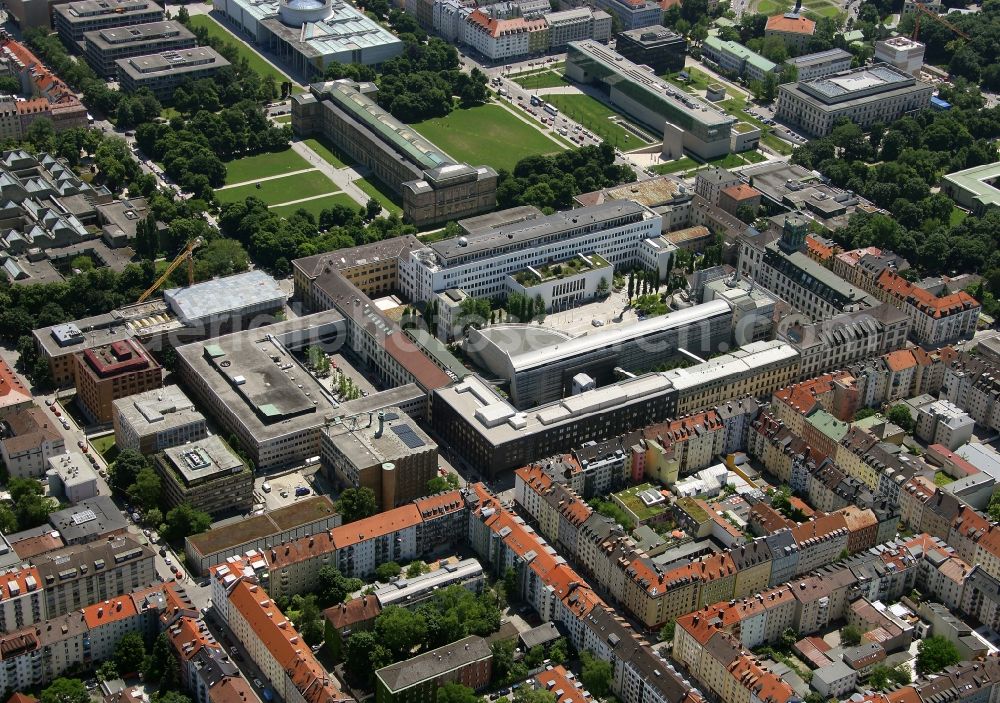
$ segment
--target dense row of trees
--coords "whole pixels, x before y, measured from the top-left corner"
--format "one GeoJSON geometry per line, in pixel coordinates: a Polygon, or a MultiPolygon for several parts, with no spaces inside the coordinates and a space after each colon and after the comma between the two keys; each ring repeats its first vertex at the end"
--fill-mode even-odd
{"type": "MultiPolygon", "coordinates": [[[[938,64],[946,63],[951,74],[979,83],[989,90],[1000,90],[1000,0],[987,0],[982,3],[980,12],[964,15],[948,15],[948,21],[969,35],[970,39],[966,40],[942,24],[925,18],[920,25],[920,41],[926,44],[926,62],[938,64]]],[[[899,32],[904,35],[911,34],[917,16],[915,12],[900,19],[899,32]]],[[[957,5],[964,8],[964,2],[957,5]]]]}
{"type": "Polygon", "coordinates": [[[246,246],[254,262],[281,275],[290,272],[290,261],[296,258],[416,232],[416,228],[406,224],[397,216],[374,219],[366,225],[363,220],[367,211],[364,207],[356,210],[339,205],[323,211],[318,219],[302,209],[290,218],[285,218],[268,209],[267,204],[257,198],[249,198],[244,202],[224,205],[219,220],[221,233],[246,246]]]}
{"type": "Polygon", "coordinates": [[[275,125],[269,121],[258,104],[250,101],[243,101],[216,113],[201,110],[189,120],[175,118],[168,123],[150,122],[141,125],[136,132],[136,140],[143,152],[163,165],[166,172],[174,181],[197,198],[209,201],[212,197],[212,188],[224,185],[227,170],[223,161],[242,156],[286,148],[291,136],[291,127],[287,125],[275,125]]]}
{"type": "Polygon", "coordinates": [[[588,146],[561,152],[553,156],[540,155],[527,157],[519,161],[512,172],[500,170],[497,196],[499,208],[505,208],[520,205],[533,205],[547,211],[570,209],[573,205],[573,196],[611,186],[635,181],[635,174],[629,166],[615,164],[615,149],[605,141],[598,146],[588,146]]]}
{"type": "Polygon", "coordinates": [[[109,483],[112,489],[129,500],[134,511],[141,511],[143,523],[160,532],[166,541],[176,543],[188,536],[208,530],[212,519],[207,513],[194,509],[189,503],[183,503],[164,513],[162,509],[164,495],[161,477],[153,467],[150,458],[134,450],[123,450],[109,468],[109,483]]]}
{"type": "Polygon", "coordinates": [[[345,669],[360,685],[370,685],[375,671],[383,666],[412,657],[421,652],[443,646],[470,635],[486,636],[499,630],[501,611],[495,594],[487,590],[477,595],[461,586],[452,586],[438,591],[430,601],[412,610],[392,605],[386,607],[377,618],[372,631],[356,631],[347,640],[345,651],[345,669]]]}
{"type": "Polygon", "coordinates": [[[163,106],[147,88],[128,94],[111,89],[106,81],[98,76],[85,61],[71,57],[57,35],[49,33],[48,28],[36,27],[24,30],[24,39],[46,64],[71,87],[82,93],[87,106],[115,119],[120,128],[129,128],[148,120],[154,119],[160,115],[163,106]]]}
{"type": "Polygon", "coordinates": [[[835,185],[858,193],[891,212],[892,216],[860,213],[853,216],[846,227],[833,232],[831,236],[846,247],[877,245],[896,251],[925,272],[934,273],[1000,271],[1000,253],[994,243],[1000,216],[991,212],[982,217],[970,217],[957,224],[950,223],[954,204],[945,194],[930,192],[942,174],[995,161],[998,155],[993,140],[1000,136],[1000,108],[979,110],[983,98],[961,81],[952,91],[942,87],[942,94],[957,106],[945,113],[927,111],[900,119],[888,126],[874,125],[867,136],[853,123],[840,123],[831,134],[797,149],[792,158],[794,162],[822,172],[835,185]]]}
{"type": "Polygon", "coordinates": [[[389,24],[405,43],[403,54],[384,63],[378,73],[371,67],[355,64],[333,64],[327,68],[324,77],[329,80],[347,78],[358,81],[376,82],[379,88],[375,98],[380,105],[401,121],[409,123],[446,115],[454,108],[453,96],[457,96],[462,108],[482,104],[488,99],[487,76],[476,67],[468,74],[460,72],[458,53],[455,47],[438,38],[429,38],[419,27],[413,17],[397,9],[389,11],[389,24]]]}
{"type": "Polygon", "coordinates": [[[44,491],[41,483],[37,480],[29,478],[11,478],[7,484],[7,490],[11,497],[11,503],[0,503],[0,532],[7,534],[33,528],[46,523],[50,513],[59,507],[54,499],[44,496],[44,491]]]}

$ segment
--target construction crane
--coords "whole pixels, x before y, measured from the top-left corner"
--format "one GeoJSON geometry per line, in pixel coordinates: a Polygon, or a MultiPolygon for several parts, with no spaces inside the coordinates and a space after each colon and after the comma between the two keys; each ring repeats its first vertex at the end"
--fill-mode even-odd
{"type": "Polygon", "coordinates": [[[971,40],[971,37],[966,33],[958,28],[952,23],[945,19],[937,13],[930,10],[922,3],[918,2],[915,7],[917,13],[911,38],[916,41],[919,37],[921,17],[925,15],[953,31],[953,32],[967,40],[971,40]]]}
{"type": "Polygon", "coordinates": [[[151,296],[170,276],[181,264],[186,259],[188,262],[188,284],[192,285],[194,281],[193,251],[203,243],[202,237],[196,237],[187,244],[183,252],[177,256],[155,283],[146,290],[137,300],[136,304],[143,302],[151,296]]]}

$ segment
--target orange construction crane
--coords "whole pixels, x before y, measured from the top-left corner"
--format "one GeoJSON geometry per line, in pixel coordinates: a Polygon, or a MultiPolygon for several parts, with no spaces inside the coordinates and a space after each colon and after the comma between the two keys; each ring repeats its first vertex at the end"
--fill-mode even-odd
{"type": "Polygon", "coordinates": [[[180,265],[186,259],[188,262],[188,285],[194,284],[194,274],[193,251],[203,243],[202,237],[196,237],[187,244],[184,250],[167,268],[157,281],[140,296],[136,303],[142,303],[152,295],[169,277],[180,265]]]}
{"type": "Polygon", "coordinates": [[[919,37],[921,17],[925,15],[946,27],[967,40],[971,40],[970,36],[945,19],[940,15],[930,10],[922,3],[918,2],[916,5],[917,14],[911,38],[916,41],[919,37]]]}

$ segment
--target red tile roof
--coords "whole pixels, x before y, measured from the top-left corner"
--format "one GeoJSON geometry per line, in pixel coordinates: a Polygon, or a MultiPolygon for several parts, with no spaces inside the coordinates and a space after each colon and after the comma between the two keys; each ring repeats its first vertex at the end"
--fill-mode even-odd
{"type": "Polygon", "coordinates": [[[536,674],[534,678],[540,688],[549,691],[555,695],[555,703],[583,703],[583,701],[590,700],[590,694],[583,688],[583,684],[561,665],[536,674]]]}
{"type": "Polygon", "coordinates": [[[767,31],[813,35],[815,31],[816,23],[808,18],[802,17],[793,17],[782,15],[777,15],[768,18],[765,29],[767,31]]]}
{"type": "Polygon", "coordinates": [[[899,372],[916,366],[916,361],[912,353],[908,350],[898,350],[887,354],[883,357],[890,371],[895,372],[899,372]]]}
{"type": "Polygon", "coordinates": [[[923,313],[936,318],[940,318],[972,309],[981,307],[978,301],[964,291],[959,291],[939,298],[928,291],[918,287],[887,268],[879,277],[878,284],[881,289],[896,298],[916,308],[923,313]]]}
{"type": "Polygon", "coordinates": [[[760,191],[747,184],[740,183],[723,189],[722,192],[735,201],[747,200],[761,196],[760,191]]]}
{"type": "Polygon", "coordinates": [[[137,616],[138,612],[130,596],[124,595],[111,600],[107,600],[84,608],[83,613],[87,626],[91,629],[137,616]]]}
{"type": "Polygon", "coordinates": [[[377,598],[372,595],[363,595],[349,601],[332,606],[323,611],[324,616],[334,629],[339,630],[352,627],[360,623],[367,622],[375,619],[381,613],[381,606],[377,598]]]}
{"type": "Polygon", "coordinates": [[[421,523],[421,514],[415,505],[411,503],[382,513],[337,527],[332,530],[332,539],[338,549],[357,544],[371,538],[415,526],[421,523]]]}

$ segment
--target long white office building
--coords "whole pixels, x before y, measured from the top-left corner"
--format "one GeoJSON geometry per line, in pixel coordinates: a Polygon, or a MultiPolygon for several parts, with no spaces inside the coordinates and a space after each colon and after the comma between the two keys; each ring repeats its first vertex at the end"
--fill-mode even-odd
{"type": "Polygon", "coordinates": [[[561,261],[579,253],[597,253],[617,268],[640,260],[640,246],[648,239],[659,237],[661,230],[661,217],[642,205],[631,201],[612,201],[602,204],[544,216],[529,217],[522,221],[477,229],[464,236],[450,238],[410,252],[400,263],[400,284],[404,293],[413,300],[427,301],[436,293],[449,289],[460,289],[470,296],[483,298],[504,297],[507,291],[506,280],[508,276],[529,266],[540,266],[551,261],[561,261]]]}

